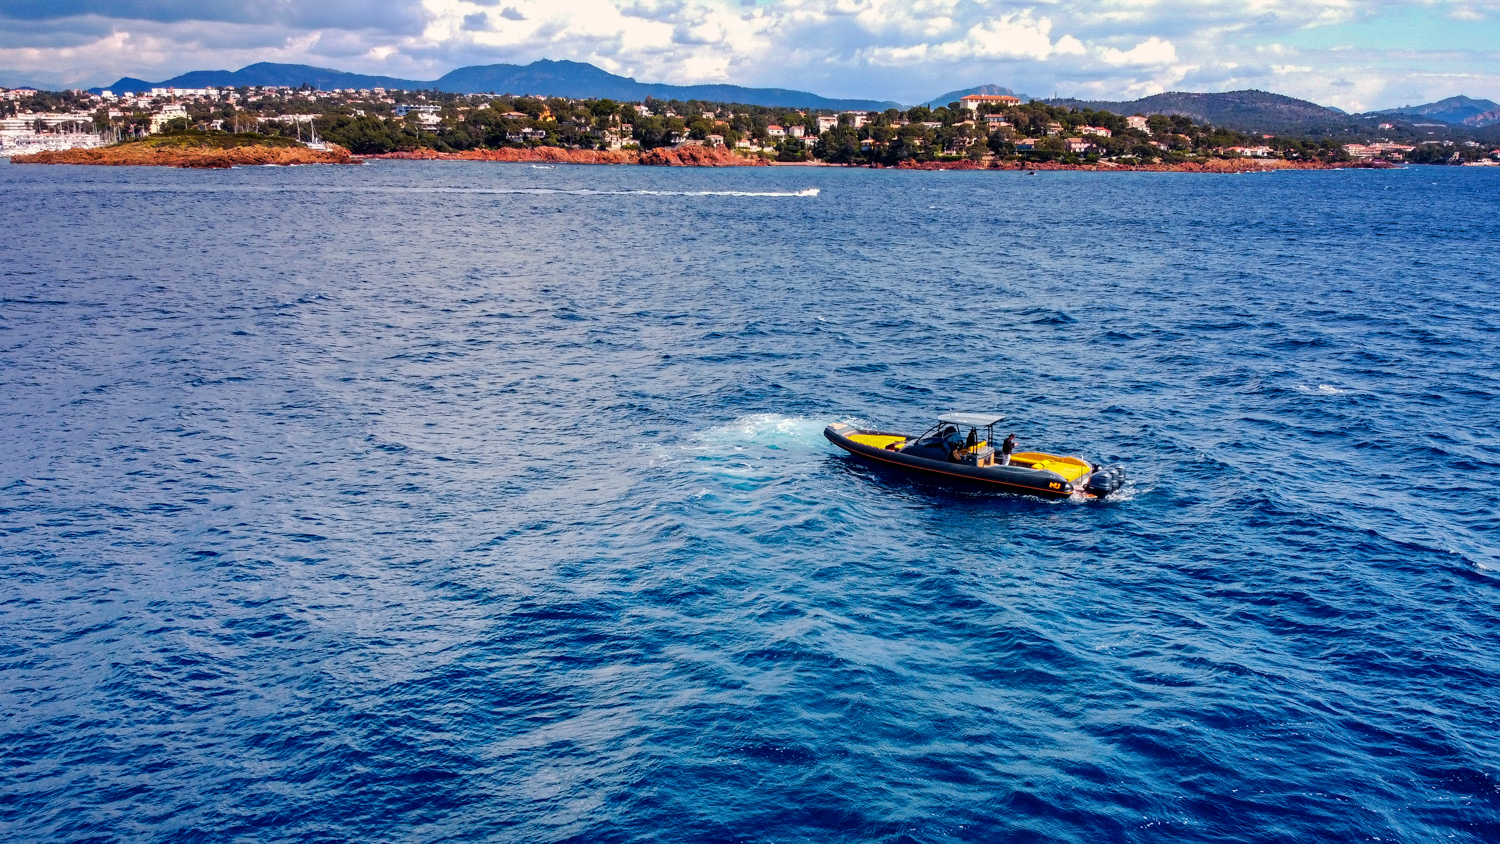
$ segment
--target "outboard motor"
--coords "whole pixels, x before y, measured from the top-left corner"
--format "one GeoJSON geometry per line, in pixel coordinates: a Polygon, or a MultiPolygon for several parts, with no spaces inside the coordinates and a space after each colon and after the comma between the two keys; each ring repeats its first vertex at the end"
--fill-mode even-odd
{"type": "Polygon", "coordinates": [[[1109,467],[1111,468],[1097,470],[1088,477],[1085,488],[1086,492],[1100,498],[1103,498],[1119,490],[1125,482],[1125,473],[1122,466],[1109,467]]]}

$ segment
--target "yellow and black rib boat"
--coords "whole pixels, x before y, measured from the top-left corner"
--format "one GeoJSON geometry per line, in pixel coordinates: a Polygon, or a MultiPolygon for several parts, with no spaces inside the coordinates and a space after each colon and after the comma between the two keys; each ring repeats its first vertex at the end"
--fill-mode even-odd
{"type": "Polygon", "coordinates": [[[994,427],[1004,416],[973,413],[946,413],[939,416],[936,424],[917,437],[835,423],[825,427],[825,437],[851,454],[877,465],[914,473],[929,480],[972,487],[976,485],[1002,491],[1057,499],[1079,494],[1102,499],[1123,487],[1125,476],[1122,466],[1104,468],[1081,458],[1026,451],[1005,455],[994,447],[994,427]]]}

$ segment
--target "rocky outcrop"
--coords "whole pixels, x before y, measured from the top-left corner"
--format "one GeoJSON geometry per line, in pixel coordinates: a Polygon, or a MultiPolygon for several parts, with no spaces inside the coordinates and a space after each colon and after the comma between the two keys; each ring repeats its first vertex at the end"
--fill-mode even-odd
{"type": "Polygon", "coordinates": [[[1500,108],[1474,115],[1463,120],[1463,124],[1468,126],[1480,128],[1492,126],[1500,123],[1500,108]]]}
{"type": "Polygon", "coordinates": [[[14,164],[65,164],[119,166],[162,166],[197,169],[219,169],[237,166],[322,164],[354,164],[349,151],[331,144],[326,150],[315,150],[300,146],[274,145],[245,145],[227,149],[204,147],[162,147],[139,143],[127,143],[108,147],[41,152],[11,157],[14,164]]]}
{"type": "Polygon", "coordinates": [[[1274,170],[1321,170],[1347,168],[1385,168],[1393,166],[1384,162],[1330,163],[1265,159],[1227,158],[1167,164],[1124,165],[1105,162],[1094,164],[1063,164],[1051,162],[1039,163],[1000,161],[983,164],[967,160],[942,162],[900,162],[895,169],[918,170],[966,170],[983,169],[1032,171],[1157,172],[1219,173],[1228,174],[1274,170]]]}
{"type": "Polygon", "coordinates": [[[505,148],[490,150],[472,150],[457,152],[439,152],[429,149],[361,156],[368,159],[469,161],[485,161],[519,163],[576,164],[638,164],[660,166],[692,166],[703,167],[758,166],[767,163],[757,158],[747,159],[720,147],[692,145],[673,148],[656,148],[643,153],[635,151],[605,151],[579,150],[551,147],[505,148]]]}
{"type": "Polygon", "coordinates": [[[639,163],[644,165],[669,166],[724,167],[745,166],[765,166],[767,162],[759,158],[748,158],[737,155],[725,148],[693,145],[671,148],[661,148],[653,149],[642,154],[639,163]]]}
{"type": "Polygon", "coordinates": [[[491,150],[472,150],[457,152],[439,152],[429,149],[360,156],[367,159],[478,161],[507,162],[511,163],[624,164],[638,164],[639,154],[634,151],[608,151],[576,150],[557,147],[530,147],[526,148],[506,148],[491,150]]]}
{"type": "Polygon", "coordinates": [[[983,163],[965,159],[954,161],[939,161],[919,162],[910,160],[899,162],[894,169],[931,171],[942,170],[968,170],[987,169],[983,163]]]}

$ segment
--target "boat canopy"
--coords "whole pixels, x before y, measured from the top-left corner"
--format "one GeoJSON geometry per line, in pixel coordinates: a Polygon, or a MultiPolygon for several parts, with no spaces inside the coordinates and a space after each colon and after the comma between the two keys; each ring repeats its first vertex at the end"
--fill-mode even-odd
{"type": "Polygon", "coordinates": [[[939,423],[951,424],[959,426],[975,428],[987,428],[997,424],[1005,418],[1001,415],[957,412],[943,413],[938,418],[939,423]]]}

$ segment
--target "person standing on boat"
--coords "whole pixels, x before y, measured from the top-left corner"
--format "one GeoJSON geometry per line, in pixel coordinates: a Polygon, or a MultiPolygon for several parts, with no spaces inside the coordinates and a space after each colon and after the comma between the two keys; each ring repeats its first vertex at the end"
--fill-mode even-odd
{"type": "Polygon", "coordinates": [[[1014,433],[1010,433],[1002,442],[1001,453],[1001,465],[1010,465],[1012,454],[1016,444],[1016,437],[1014,433]]]}

